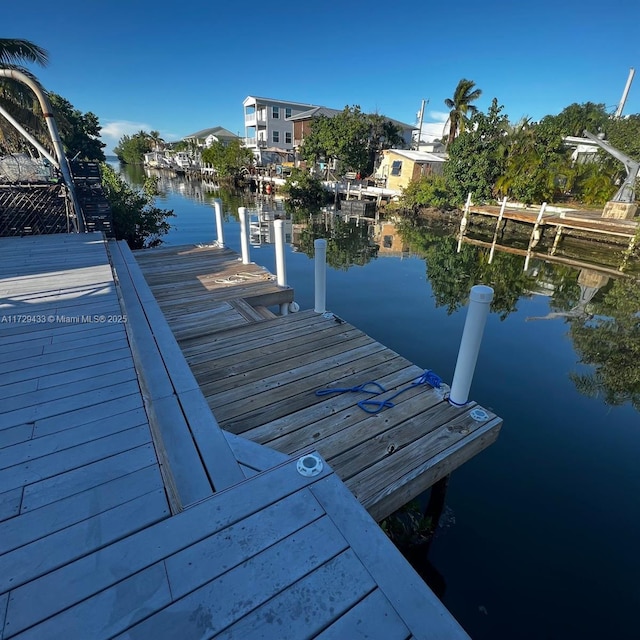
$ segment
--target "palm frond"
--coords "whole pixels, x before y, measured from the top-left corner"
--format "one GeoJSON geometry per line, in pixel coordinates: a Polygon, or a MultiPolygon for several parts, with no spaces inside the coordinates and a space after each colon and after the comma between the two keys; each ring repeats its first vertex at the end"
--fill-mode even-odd
{"type": "Polygon", "coordinates": [[[7,66],[25,63],[35,63],[44,66],[48,63],[48,54],[46,50],[30,41],[22,39],[12,39],[0,38],[0,65],[7,66]]]}

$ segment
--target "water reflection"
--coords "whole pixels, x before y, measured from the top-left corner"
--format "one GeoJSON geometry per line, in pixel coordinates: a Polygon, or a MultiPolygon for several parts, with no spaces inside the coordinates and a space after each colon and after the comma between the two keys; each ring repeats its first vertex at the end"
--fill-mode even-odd
{"type": "Polygon", "coordinates": [[[346,270],[355,265],[363,266],[376,257],[378,252],[378,245],[374,240],[374,228],[369,222],[358,217],[343,216],[331,210],[327,210],[323,213],[306,218],[297,218],[294,229],[293,242],[296,249],[311,257],[314,255],[314,240],[323,238],[327,240],[327,264],[335,269],[346,270]]]}
{"type": "MultiPolygon", "coordinates": [[[[466,305],[471,287],[479,282],[493,286],[495,294],[491,310],[505,321],[524,300],[541,295],[548,299],[549,309],[546,314],[527,317],[528,321],[564,322],[579,360],[568,375],[581,394],[602,399],[608,405],[630,404],[640,410],[640,369],[637,365],[640,355],[640,285],[636,275],[640,265],[632,263],[626,273],[620,271],[622,252],[598,243],[566,238],[558,245],[545,249],[542,243],[524,268],[527,255],[526,242],[514,235],[494,244],[491,258],[493,229],[489,229],[485,236],[475,231],[465,237],[458,252],[457,225],[426,222],[410,226],[395,225],[389,222],[374,223],[355,217],[342,216],[330,211],[314,216],[290,217],[282,200],[222,189],[215,184],[157,172],[159,180],[159,207],[176,193],[195,201],[208,203],[215,197],[222,198],[226,220],[236,220],[238,207],[247,206],[251,215],[251,239],[254,246],[271,243],[273,236],[273,219],[285,219],[286,240],[298,251],[312,257],[314,239],[327,238],[327,264],[341,271],[387,256],[400,257],[417,256],[425,261],[425,270],[435,304],[452,314],[466,305]]],[[[127,167],[124,174],[133,185],[141,185],[147,173],[140,167],[127,167]]],[[[178,212],[177,227],[182,225],[178,208],[171,204],[178,212]]]]}
{"type": "Polygon", "coordinates": [[[425,259],[427,276],[431,285],[436,305],[446,307],[448,313],[452,313],[467,303],[469,292],[474,284],[481,283],[493,286],[495,294],[491,310],[504,320],[515,311],[520,300],[537,294],[549,297],[549,313],[544,316],[530,317],[526,320],[562,320],[569,325],[568,334],[579,357],[578,366],[581,370],[568,373],[580,393],[593,397],[599,397],[608,405],[630,404],[640,410],[640,301],[640,282],[636,277],[611,268],[610,264],[594,264],[592,249],[584,256],[574,252],[574,259],[563,258],[560,264],[551,256],[544,258],[540,254],[528,262],[525,251],[494,245],[495,252],[491,261],[491,244],[482,240],[464,238],[460,247],[455,236],[442,234],[442,230],[431,225],[406,227],[399,229],[406,249],[425,259]]]}

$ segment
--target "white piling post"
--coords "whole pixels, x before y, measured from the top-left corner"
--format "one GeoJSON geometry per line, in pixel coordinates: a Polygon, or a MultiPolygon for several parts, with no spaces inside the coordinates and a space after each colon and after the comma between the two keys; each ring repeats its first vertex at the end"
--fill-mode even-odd
{"type": "Polygon", "coordinates": [[[242,262],[244,264],[250,264],[249,245],[249,232],[248,215],[245,207],[239,207],[238,210],[240,222],[240,227],[242,262]]]}
{"type": "Polygon", "coordinates": [[[217,246],[220,248],[224,248],[224,233],[223,228],[222,205],[222,201],[220,198],[216,198],[213,200],[213,204],[215,212],[217,235],[217,246]]]}
{"type": "MultiPolygon", "coordinates": [[[[285,256],[285,237],[284,222],[281,218],[274,220],[274,232],[275,248],[276,266],[277,284],[281,287],[287,287],[287,282],[285,256]]],[[[288,303],[280,304],[280,315],[288,315],[289,307],[288,303]]]]}
{"type": "Polygon", "coordinates": [[[491,287],[484,285],[477,285],[471,288],[470,301],[451,387],[449,400],[451,404],[458,406],[466,405],[479,351],[483,333],[494,292],[491,287]]]}
{"type": "Polygon", "coordinates": [[[316,239],[314,242],[315,260],[314,258],[315,272],[315,302],[314,311],[317,313],[324,313],[326,310],[326,251],[327,243],[326,239],[316,239]]]}

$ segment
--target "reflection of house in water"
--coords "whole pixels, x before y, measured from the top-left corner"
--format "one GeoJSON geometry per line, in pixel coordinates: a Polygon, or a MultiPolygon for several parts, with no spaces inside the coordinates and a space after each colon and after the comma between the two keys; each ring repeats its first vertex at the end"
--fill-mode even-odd
{"type": "Polygon", "coordinates": [[[374,241],[379,245],[378,256],[384,256],[405,257],[409,255],[409,248],[392,222],[382,222],[374,226],[374,241]]]}
{"type": "Polygon", "coordinates": [[[284,209],[284,201],[272,199],[268,201],[256,201],[256,208],[249,211],[249,234],[251,247],[259,247],[263,244],[271,244],[275,242],[274,227],[274,220],[279,219],[284,221],[285,244],[293,242],[293,223],[290,214],[286,213],[284,209]]]}
{"type": "Polygon", "coordinates": [[[220,188],[217,183],[209,182],[183,175],[180,176],[153,168],[145,167],[145,176],[158,178],[158,188],[161,193],[178,193],[199,202],[205,202],[205,194],[218,192],[220,188]]]}
{"type": "MultiPolygon", "coordinates": [[[[549,312],[546,316],[534,317],[528,317],[527,320],[539,320],[559,318],[586,318],[592,315],[587,309],[587,307],[599,290],[609,283],[610,277],[606,275],[590,269],[583,268],[579,271],[577,281],[580,288],[580,297],[577,303],[569,310],[565,312],[549,312]]],[[[550,295],[556,289],[550,287],[550,295]]]]}

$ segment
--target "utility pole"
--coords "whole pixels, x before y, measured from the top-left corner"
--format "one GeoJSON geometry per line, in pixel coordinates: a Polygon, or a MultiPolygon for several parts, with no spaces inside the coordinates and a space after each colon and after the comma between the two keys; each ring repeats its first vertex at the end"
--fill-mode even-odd
{"type": "Polygon", "coordinates": [[[419,118],[418,133],[416,145],[416,150],[420,150],[419,149],[424,116],[424,110],[427,103],[428,105],[428,101],[423,99],[421,103],[421,108],[419,114],[419,118]]]}
{"type": "Polygon", "coordinates": [[[635,69],[632,67],[630,70],[626,84],[619,104],[614,115],[614,119],[618,119],[622,116],[622,112],[624,108],[631,85],[635,74],[635,69]]]}

